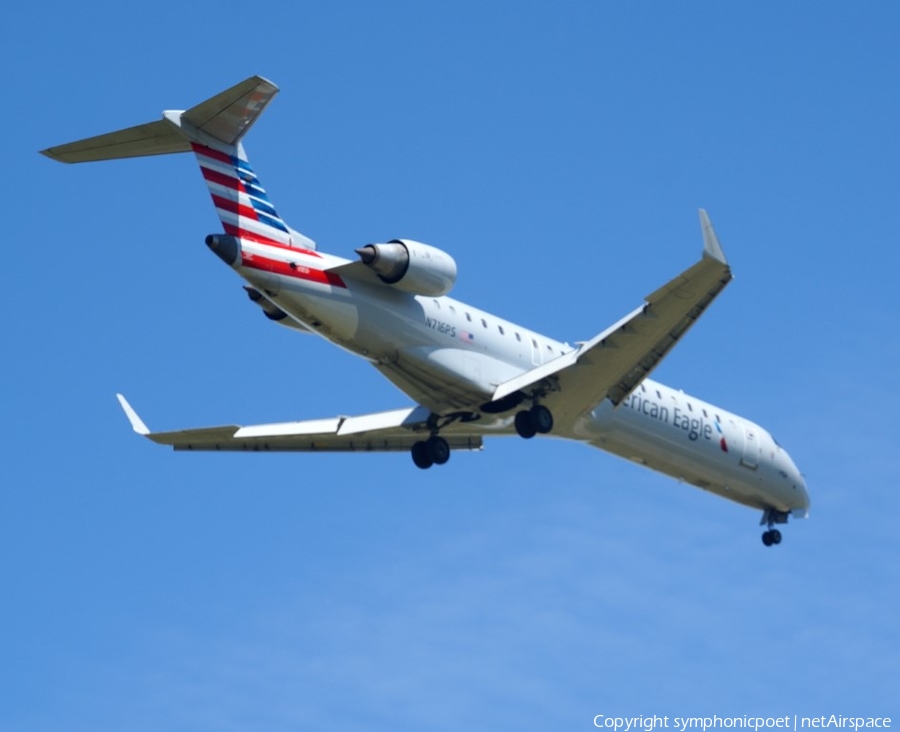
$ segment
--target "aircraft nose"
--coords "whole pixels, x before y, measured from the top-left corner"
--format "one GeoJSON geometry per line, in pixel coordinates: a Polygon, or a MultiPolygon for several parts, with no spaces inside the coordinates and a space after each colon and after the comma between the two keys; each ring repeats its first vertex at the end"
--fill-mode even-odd
{"type": "Polygon", "coordinates": [[[795,489],[796,497],[796,511],[805,515],[808,511],[810,506],[810,499],[805,479],[791,459],[789,457],[790,466],[789,475],[795,489]]]}
{"type": "Polygon", "coordinates": [[[809,493],[804,479],[802,475],[798,474],[797,477],[797,486],[802,498],[803,504],[802,508],[808,511],[810,504],[809,493]]]}
{"type": "Polygon", "coordinates": [[[809,492],[803,475],[787,451],[781,448],[779,452],[778,464],[780,473],[787,481],[791,485],[790,496],[788,500],[792,510],[799,518],[806,515],[810,506],[809,492]]]}

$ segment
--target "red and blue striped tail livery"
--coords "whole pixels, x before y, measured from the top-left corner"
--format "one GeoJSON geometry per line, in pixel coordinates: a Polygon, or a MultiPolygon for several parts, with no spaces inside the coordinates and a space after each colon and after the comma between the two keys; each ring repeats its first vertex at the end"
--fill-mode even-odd
{"type": "Polygon", "coordinates": [[[196,142],[191,143],[225,232],[231,235],[268,244],[292,246],[291,231],[277,213],[248,161],[242,158],[196,142]]]}
{"type": "Polygon", "coordinates": [[[184,111],[172,110],[163,112],[163,119],[43,150],[48,157],[69,163],[187,152],[194,151],[226,234],[267,244],[314,250],[315,243],[287,226],[275,210],[247,160],[241,140],[278,91],[278,87],[262,77],[254,76],[184,111]]]}

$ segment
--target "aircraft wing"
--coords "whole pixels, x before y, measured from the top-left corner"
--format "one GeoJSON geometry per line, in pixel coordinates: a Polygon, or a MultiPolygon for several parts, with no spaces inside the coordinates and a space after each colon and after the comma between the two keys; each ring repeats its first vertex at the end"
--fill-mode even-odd
{"type": "Polygon", "coordinates": [[[543,385],[550,391],[544,401],[558,421],[567,422],[588,411],[608,397],[615,406],[636,387],[665,356],[733,277],[706,212],[701,209],[700,214],[705,249],[700,261],[648,296],[643,305],[580,347],[499,385],[493,396],[494,401],[536,385],[543,385]]]}
{"type": "MultiPolygon", "coordinates": [[[[246,426],[232,425],[165,432],[151,432],[124,397],[119,393],[118,399],[135,432],[159,444],[172,446],[175,450],[196,451],[293,451],[298,452],[409,451],[415,442],[426,439],[429,435],[427,422],[430,412],[424,406],[356,416],[246,426]]],[[[482,448],[482,437],[476,427],[455,423],[440,431],[452,450],[464,449],[475,450],[482,448]]]]}

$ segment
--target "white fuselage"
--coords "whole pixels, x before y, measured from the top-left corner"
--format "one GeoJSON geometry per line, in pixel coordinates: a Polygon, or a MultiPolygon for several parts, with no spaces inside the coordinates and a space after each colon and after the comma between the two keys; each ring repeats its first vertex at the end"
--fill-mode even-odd
{"type": "MultiPolygon", "coordinates": [[[[326,275],[328,271],[350,261],[319,252],[278,247],[242,240],[240,258],[231,266],[270,302],[303,327],[370,361],[388,378],[415,401],[440,415],[455,411],[474,411],[498,434],[514,434],[511,414],[486,414],[478,407],[489,400],[499,384],[571,350],[571,346],[447,297],[416,296],[379,284],[326,275]]],[[[803,515],[810,504],[804,480],[787,452],[760,425],[646,378],[616,409],[608,400],[591,406],[571,424],[556,424],[552,435],[584,442],[748,506],[803,515]]]]}
{"type": "Polygon", "coordinates": [[[249,162],[241,140],[279,90],[270,80],[255,75],[186,110],[166,110],[162,119],[42,150],[51,159],[73,163],[193,151],[225,233],[208,235],[206,245],[250,284],[246,292],[269,318],[304,332],[313,332],[370,362],[418,405],[413,407],[363,415],[246,426],[232,425],[152,433],[121,394],[118,400],[136,433],[178,450],[293,451],[406,451],[421,470],[446,463],[453,449],[480,449],[486,436],[517,434],[526,440],[540,433],[593,445],[740,503],[763,509],[764,545],[780,544],[782,534],[773,525],[787,522],[789,514],[805,516],[809,501],[804,480],[788,455],[764,429],[740,417],[646,378],[732,279],[731,270],[705,209],[698,211],[704,246],[700,260],[647,296],[640,307],[575,348],[447,297],[458,275],[452,256],[425,243],[399,239],[360,247],[358,262],[324,254],[280,217],[249,162]]]}

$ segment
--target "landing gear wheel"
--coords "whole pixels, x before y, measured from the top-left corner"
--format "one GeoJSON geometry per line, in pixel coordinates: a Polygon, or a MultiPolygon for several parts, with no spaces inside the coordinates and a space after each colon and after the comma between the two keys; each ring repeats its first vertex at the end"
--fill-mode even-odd
{"type": "Polygon", "coordinates": [[[536,432],[542,434],[547,434],[552,430],[554,422],[552,414],[546,406],[536,404],[529,410],[532,424],[536,432]]]}
{"type": "Polygon", "coordinates": [[[418,441],[411,447],[411,453],[414,464],[421,469],[427,469],[431,467],[434,462],[429,453],[428,444],[424,441],[418,441]]]}
{"type": "Polygon", "coordinates": [[[522,438],[529,439],[534,437],[537,431],[532,415],[529,411],[523,410],[516,413],[514,422],[516,431],[522,438]]]}
{"type": "Polygon", "coordinates": [[[427,455],[434,464],[439,465],[445,464],[450,459],[450,448],[446,440],[438,435],[434,435],[427,440],[425,444],[427,449],[427,455]]]}
{"type": "Polygon", "coordinates": [[[786,524],[790,515],[788,511],[783,511],[773,508],[765,508],[759,525],[766,525],[767,529],[762,535],[762,541],[766,547],[780,544],[782,541],[782,533],[773,525],[780,524],[786,524]]]}
{"type": "Polygon", "coordinates": [[[782,540],[782,535],[780,531],[776,529],[770,529],[762,534],[762,540],[765,546],[779,545],[782,540]]]}

